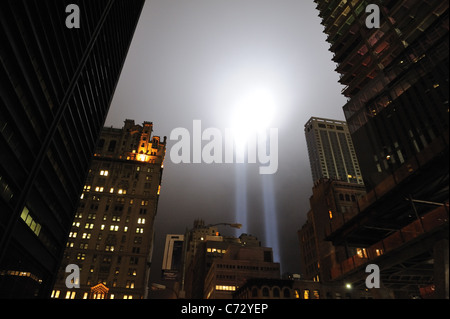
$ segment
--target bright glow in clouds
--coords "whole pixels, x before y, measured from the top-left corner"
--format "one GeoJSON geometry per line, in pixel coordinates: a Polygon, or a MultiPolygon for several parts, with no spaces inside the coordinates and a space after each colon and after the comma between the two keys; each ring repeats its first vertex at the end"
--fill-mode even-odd
{"type": "Polygon", "coordinates": [[[276,106],[274,95],[268,90],[259,88],[251,90],[238,99],[234,107],[232,122],[232,126],[236,145],[242,147],[259,134],[265,135],[267,130],[273,122],[275,114],[276,106]]]}

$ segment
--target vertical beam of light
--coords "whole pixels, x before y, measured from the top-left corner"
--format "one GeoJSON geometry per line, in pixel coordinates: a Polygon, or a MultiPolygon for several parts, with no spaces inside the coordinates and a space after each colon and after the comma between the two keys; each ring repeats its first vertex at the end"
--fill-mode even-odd
{"type": "Polygon", "coordinates": [[[238,233],[247,233],[248,226],[248,222],[247,215],[248,217],[247,204],[247,185],[246,170],[246,166],[242,164],[238,164],[236,167],[236,174],[235,201],[236,199],[235,206],[235,222],[242,224],[242,228],[235,231],[237,237],[239,236],[238,233]]]}
{"type": "Polygon", "coordinates": [[[276,204],[273,180],[272,176],[266,175],[261,177],[263,190],[264,208],[265,234],[266,242],[266,246],[273,248],[273,254],[274,262],[280,262],[280,252],[279,241],[278,226],[276,210],[276,204]]]}

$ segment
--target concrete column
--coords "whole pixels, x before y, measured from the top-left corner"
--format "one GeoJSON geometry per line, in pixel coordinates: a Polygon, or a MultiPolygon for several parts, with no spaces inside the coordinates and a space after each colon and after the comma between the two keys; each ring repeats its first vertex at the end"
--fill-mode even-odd
{"type": "Polygon", "coordinates": [[[449,239],[441,239],[435,243],[434,248],[434,269],[435,299],[449,299],[449,239]]]}

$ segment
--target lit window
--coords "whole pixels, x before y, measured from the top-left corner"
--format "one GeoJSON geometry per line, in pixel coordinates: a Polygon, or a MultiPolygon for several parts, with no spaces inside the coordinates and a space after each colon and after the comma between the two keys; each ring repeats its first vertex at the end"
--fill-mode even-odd
{"type": "Polygon", "coordinates": [[[125,226],[124,228],[124,232],[127,232],[128,230],[128,226],[125,226]]]}
{"type": "Polygon", "coordinates": [[[230,286],[220,285],[216,285],[216,290],[221,291],[236,291],[236,286],[230,286]]]}
{"type": "Polygon", "coordinates": [[[145,224],[145,218],[139,218],[138,220],[138,224],[145,224]]]}
{"type": "Polygon", "coordinates": [[[100,228],[102,229],[100,230],[104,230],[105,226],[103,223],[100,228]]]}
{"type": "Polygon", "coordinates": [[[113,193],[114,192],[114,188],[110,188],[110,193],[113,193]]]}
{"type": "Polygon", "coordinates": [[[310,291],[306,289],[305,291],[304,289],[303,298],[304,299],[310,299],[310,291]]]}
{"type": "Polygon", "coordinates": [[[313,293],[314,299],[320,299],[320,294],[318,290],[314,290],[313,293]]]}
{"type": "Polygon", "coordinates": [[[143,233],[144,229],[140,227],[137,227],[136,229],[136,233],[144,234],[143,233]]]}
{"type": "Polygon", "coordinates": [[[29,211],[27,207],[25,206],[22,211],[21,216],[21,218],[27,225],[35,234],[35,235],[39,236],[40,231],[41,229],[41,225],[34,220],[29,211]]]}
{"type": "Polygon", "coordinates": [[[100,173],[101,176],[108,176],[109,175],[109,171],[107,170],[101,170],[100,173]]]}
{"type": "Polygon", "coordinates": [[[360,258],[368,258],[366,249],[364,248],[357,248],[357,256],[360,258]]]}
{"type": "Polygon", "coordinates": [[[76,238],[77,236],[77,232],[70,232],[69,235],[70,238],[76,238]]]}
{"type": "Polygon", "coordinates": [[[332,219],[333,219],[333,214],[331,210],[329,210],[329,218],[332,219]]]}

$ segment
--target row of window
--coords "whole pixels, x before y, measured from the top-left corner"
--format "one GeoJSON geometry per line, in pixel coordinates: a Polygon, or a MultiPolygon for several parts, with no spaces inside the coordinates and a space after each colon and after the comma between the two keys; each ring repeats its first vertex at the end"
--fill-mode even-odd
{"type": "MultiPolygon", "coordinates": [[[[144,218],[138,218],[137,220],[137,224],[141,225],[145,225],[146,219],[144,218]]],[[[121,218],[121,216],[119,216],[115,215],[111,218],[113,222],[120,222],[121,218]]],[[[94,223],[87,222],[84,228],[88,229],[92,229],[94,225],[94,223]]],[[[95,220],[96,216],[96,214],[95,213],[91,213],[87,216],[89,220],[95,220]]],[[[82,223],[78,222],[74,221],[72,225],[74,227],[79,228],[81,224],[82,223]]],[[[110,225],[112,231],[114,227],[116,232],[117,230],[116,226],[112,225],[110,225]]],[[[104,215],[103,220],[106,221],[108,215],[104,215]]],[[[101,228],[103,230],[105,225],[103,224],[102,223],[101,228]]],[[[127,215],[126,221],[129,222],[129,218],[127,215]]]]}
{"type": "MultiPolygon", "coordinates": [[[[138,265],[139,263],[139,257],[138,257],[133,256],[129,257],[129,265],[138,265]]],[[[82,261],[86,260],[86,253],[79,252],[76,256],[76,260],[82,261]]],[[[111,256],[105,256],[107,255],[103,256],[102,263],[105,264],[111,264],[112,261],[111,256]]],[[[122,262],[122,256],[118,256],[117,259],[117,264],[121,264],[122,262]]],[[[92,260],[94,263],[97,259],[97,258],[95,254],[92,260]]],[[[80,265],[80,269],[82,268],[80,265]]]]}
{"type": "MultiPolygon", "coordinates": [[[[101,293],[96,293],[92,294],[91,299],[116,299],[116,298],[115,294],[108,294],[108,295],[101,293]]],[[[64,299],[75,299],[77,295],[77,291],[67,291],[65,295],[64,299]]],[[[53,290],[51,296],[51,298],[58,299],[61,297],[61,291],[59,290],[53,290]]],[[[122,299],[133,299],[133,295],[122,295],[124,296],[120,297],[122,299]]],[[[87,292],[82,292],[83,295],[82,299],[88,299],[89,297],[89,293],[87,292]]]]}
{"type": "MultiPolygon", "coordinates": [[[[118,225],[110,225],[109,230],[109,231],[114,232],[118,232],[120,228],[118,225]]],[[[138,234],[144,234],[144,228],[142,227],[136,227],[135,233],[138,234]]],[[[72,231],[69,233],[69,237],[72,238],[76,238],[78,234],[78,232],[76,231],[72,231]]],[[[94,224],[90,223],[86,223],[84,228],[86,229],[90,229],[92,230],[94,226],[94,224]]],[[[128,232],[128,226],[124,226],[123,228],[123,232],[126,233],[128,232]]],[[[100,227],[100,230],[104,230],[106,227],[103,223],[100,227]]],[[[73,226],[76,227],[78,226],[73,226]]]]}

